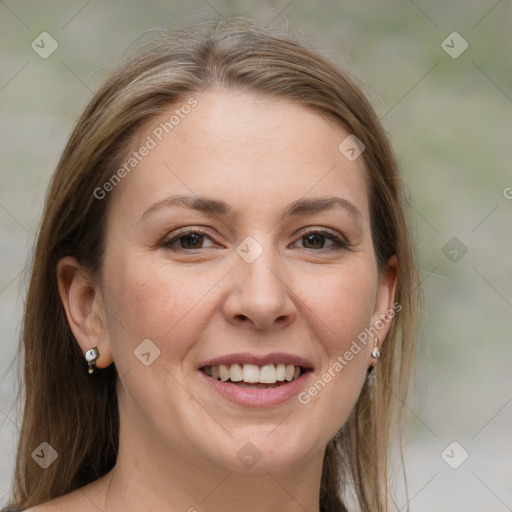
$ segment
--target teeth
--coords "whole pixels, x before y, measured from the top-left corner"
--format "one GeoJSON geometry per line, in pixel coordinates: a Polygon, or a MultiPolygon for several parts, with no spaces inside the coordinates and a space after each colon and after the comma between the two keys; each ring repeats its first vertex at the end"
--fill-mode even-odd
{"type": "MultiPolygon", "coordinates": [[[[259,382],[262,383],[275,383],[277,379],[276,376],[276,369],[274,365],[270,364],[271,365],[266,365],[262,367],[260,371],[259,382]]],[[[300,374],[300,370],[299,368],[299,372],[300,374]]]]}
{"type": "Polygon", "coordinates": [[[239,382],[243,380],[243,374],[241,365],[237,363],[231,365],[230,370],[230,380],[233,382],[239,382]]]}
{"type": "Polygon", "coordinates": [[[290,381],[297,379],[300,375],[301,371],[300,367],[289,364],[280,363],[276,365],[270,364],[260,366],[253,364],[246,364],[242,365],[235,363],[230,365],[220,364],[222,365],[208,366],[203,368],[204,373],[217,380],[225,381],[251,383],[274,384],[277,382],[290,381]]]}
{"type": "Polygon", "coordinates": [[[229,379],[230,373],[226,365],[221,364],[220,366],[219,364],[219,374],[220,378],[222,381],[226,381],[229,379]]]}
{"type": "Polygon", "coordinates": [[[244,364],[243,367],[243,381],[249,383],[257,383],[259,382],[260,374],[258,366],[253,364],[244,364]]]}
{"type": "Polygon", "coordinates": [[[277,381],[284,381],[286,377],[286,365],[282,363],[281,363],[276,366],[276,377],[277,381]]]}

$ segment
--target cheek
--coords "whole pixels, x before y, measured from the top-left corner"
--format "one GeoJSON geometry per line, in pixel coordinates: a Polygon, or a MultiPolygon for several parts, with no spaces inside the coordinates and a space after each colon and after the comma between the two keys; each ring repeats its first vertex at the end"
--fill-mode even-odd
{"type": "Polygon", "coordinates": [[[169,357],[172,362],[179,363],[197,335],[202,330],[201,320],[205,315],[200,314],[206,303],[205,296],[215,283],[215,278],[195,272],[185,272],[179,269],[174,269],[165,263],[148,261],[143,258],[133,258],[120,261],[115,265],[109,265],[110,271],[107,277],[108,284],[106,308],[113,320],[109,325],[109,334],[117,366],[123,358],[128,365],[127,355],[133,355],[133,351],[143,340],[150,339],[159,349],[161,354],[169,357]]]}
{"type": "Polygon", "coordinates": [[[364,330],[370,327],[371,317],[375,307],[376,291],[376,274],[371,265],[362,264],[358,266],[350,266],[322,279],[315,279],[317,286],[313,287],[314,292],[304,295],[304,300],[311,313],[310,317],[314,323],[319,346],[324,352],[322,366],[317,373],[317,377],[299,398],[302,404],[308,404],[309,411],[319,411],[315,414],[325,417],[320,411],[331,411],[325,425],[329,432],[333,432],[346,420],[360,393],[368,366],[368,353],[373,341],[364,330]]]}
{"type": "Polygon", "coordinates": [[[364,262],[339,268],[331,272],[312,276],[304,287],[301,295],[307,307],[306,311],[311,311],[310,316],[318,318],[317,323],[323,334],[320,339],[331,356],[345,350],[352,340],[356,338],[365,328],[369,327],[375,304],[377,288],[376,284],[377,280],[373,266],[364,262]]]}

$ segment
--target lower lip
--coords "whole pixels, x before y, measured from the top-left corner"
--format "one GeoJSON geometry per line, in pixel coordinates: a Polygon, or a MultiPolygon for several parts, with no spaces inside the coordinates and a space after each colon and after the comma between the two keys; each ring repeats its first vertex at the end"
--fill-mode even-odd
{"type": "Polygon", "coordinates": [[[278,405],[288,400],[299,393],[305,386],[309,377],[312,372],[308,371],[294,380],[275,388],[266,388],[262,389],[252,388],[244,388],[230,382],[216,380],[199,370],[199,372],[206,381],[207,384],[212,387],[215,391],[228,400],[240,406],[255,408],[278,405]]]}

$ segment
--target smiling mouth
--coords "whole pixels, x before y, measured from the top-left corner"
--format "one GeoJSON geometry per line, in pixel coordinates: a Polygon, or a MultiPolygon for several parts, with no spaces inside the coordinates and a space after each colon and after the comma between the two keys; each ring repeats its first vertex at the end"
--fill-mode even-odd
{"type": "Polygon", "coordinates": [[[200,368],[201,371],[213,379],[234,384],[240,387],[262,389],[279,387],[297,379],[309,370],[302,367],[283,363],[262,365],[250,364],[241,364],[236,363],[228,365],[223,364],[212,366],[205,366],[200,368]]]}

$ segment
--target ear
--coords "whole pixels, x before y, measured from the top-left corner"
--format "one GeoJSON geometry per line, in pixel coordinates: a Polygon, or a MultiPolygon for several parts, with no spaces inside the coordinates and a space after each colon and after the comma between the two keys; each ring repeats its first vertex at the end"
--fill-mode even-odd
{"type": "Polygon", "coordinates": [[[395,290],[398,272],[398,263],[396,255],[393,255],[388,261],[386,266],[382,270],[379,276],[379,280],[377,292],[375,308],[372,317],[372,323],[373,331],[377,331],[377,336],[379,340],[379,349],[382,345],[391,325],[391,319],[394,317],[397,310],[394,306],[394,300],[395,290]]]}
{"type": "Polygon", "coordinates": [[[92,273],[82,267],[75,258],[68,256],[58,261],[57,268],[57,277],[59,292],[66,314],[69,325],[84,355],[90,348],[97,347],[99,352],[99,358],[95,361],[96,368],[103,368],[111,364],[113,360],[108,334],[106,318],[101,291],[92,273]]]}

